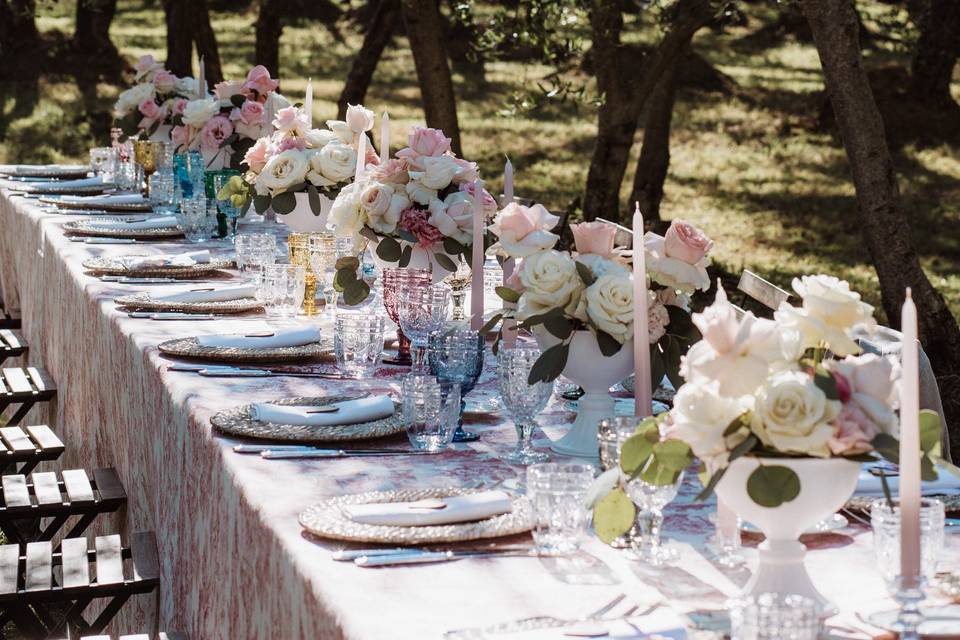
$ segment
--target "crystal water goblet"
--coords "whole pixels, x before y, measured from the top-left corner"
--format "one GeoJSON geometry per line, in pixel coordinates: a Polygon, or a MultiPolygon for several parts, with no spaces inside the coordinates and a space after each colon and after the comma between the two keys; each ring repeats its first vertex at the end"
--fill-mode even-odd
{"type": "Polygon", "coordinates": [[[431,372],[441,381],[458,382],[461,387],[461,405],[457,429],[453,442],[471,442],[479,439],[479,435],[462,429],[462,417],[466,402],[464,398],[474,388],[483,368],[485,352],[485,339],[478,332],[463,328],[459,328],[449,332],[438,333],[431,337],[428,348],[428,359],[431,372]]]}
{"type": "Polygon", "coordinates": [[[538,555],[554,556],[574,553],[580,548],[590,516],[584,500],[594,477],[594,467],[588,464],[568,463],[541,463],[528,466],[526,472],[526,494],[533,508],[534,526],[532,533],[538,555]]]}
{"type": "Polygon", "coordinates": [[[331,234],[321,233],[323,234],[312,234],[308,241],[308,253],[312,269],[323,294],[325,302],[325,311],[336,312],[338,294],[334,287],[334,279],[336,271],[336,264],[338,257],[336,238],[331,234]]]}
{"type": "Polygon", "coordinates": [[[516,347],[511,349],[500,348],[497,355],[498,373],[498,386],[505,409],[514,420],[518,436],[518,441],[515,449],[503,457],[507,461],[524,465],[548,461],[549,455],[535,450],[532,443],[533,434],[537,426],[535,418],[546,406],[552,393],[553,383],[538,382],[531,385],[527,382],[532,367],[541,354],[539,349],[531,347],[516,347]]]}
{"type": "Polygon", "coordinates": [[[213,176],[213,181],[216,204],[218,213],[224,217],[226,221],[226,233],[223,238],[228,242],[232,242],[236,235],[237,224],[240,217],[240,208],[234,205],[229,197],[225,198],[220,197],[221,191],[226,187],[233,176],[225,173],[218,173],[213,176]]]}
{"type": "Polygon", "coordinates": [[[653,484],[638,478],[626,482],[626,493],[639,509],[648,513],[647,528],[642,534],[640,546],[634,552],[643,560],[653,566],[660,567],[679,561],[679,554],[676,549],[663,545],[661,535],[664,518],[662,509],[676,498],[684,476],[682,471],[674,483],[663,485],[653,484]]]}
{"type": "Polygon", "coordinates": [[[404,333],[399,321],[399,296],[401,292],[416,287],[429,286],[433,280],[430,270],[402,268],[388,268],[383,270],[383,297],[384,307],[391,320],[398,325],[398,349],[396,358],[383,360],[388,363],[399,365],[410,365],[412,362],[410,354],[410,340],[404,333]]]}
{"type": "MultiPolygon", "coordinates": [[[[616,416],[599,421],[598,426],[598,443],[600,467],[604,472],[614,468],[619,468],[621,442],[634,434],[641,419],[631,416],[616,416]]],[[[634,549],[639,543],[649,514],[637,508],[634,523],[628,532],[612,541],[610,546],[623,549],[634,549]]]]}
{"type": "Polygon", "coordinates": [[[345,377],[359,379],[371,376],[375,371],[382,355],[384,343],[385,319],[383,315],[360,311],[337,310],[335,320],[334,349],[338,368],[345,377]]]}
{"type": "Polygon", "coordinates": [[[400,292],[398,315],[403,332],[410,338],[413,355],[412,372],[428,373],[427,351],[430,335],[439,330],[447,319],[450,297],[450,290],[448,286],[441,284],[413,288],[400,292]]]}
{"type": "Polygon", "coordinates": [[[208,215],[206,198],[202,193],[197,193],[192,197],[183,199],[180,203],[179,212],[177,216],[178,225],[189,242],[200,243],[211,239],[214,233],[213,222],[208,215]]]}
{"type": "Polygon", "coordinates": [[[796,594],[776,593],[763,593],[753,597],[747,597],[734,600],[730,607],[731,629],[731,640],[816,640],[820,632],[820,612],[814,600],[796,594]]]}
{"type": "Polygon", "coordinates": [[[96,147],[89,151],[90,162],[92,171],[95,176],[103,176],[104,181],[108,182],[107,174],[109,171],[109,164],[113,161],[114,155],[114,151],[112,147],[96,147]]]}
{"type": "Polygon", "coordinates": [[[263,265],[275,263],[277,242],[276,236],[264,233],[255,233],[251,234],[238,234],[235,239],[235,249],[237,266],[241,274],[247,274],[248,278],[259,273],[263,265]]]}
{"type": "Polygon", "coordinates": [[[295,316],[303,303],[305,284],[305,269],[302,265],[279,264],[263,265],[261,278],[257,291],[257,298],[264,302],[267,315],[272,317],[291,318],[295,316]]]}
{"type": "Polygon", "coordinates": [[[402,405],[401,414],[408,438],[415,449],[436,452],[447,447],[452,440],[456,428],[460,402],[460,388],[458,383],[442,383],[432,376],[410,373],[402,380],[402,405]]]}

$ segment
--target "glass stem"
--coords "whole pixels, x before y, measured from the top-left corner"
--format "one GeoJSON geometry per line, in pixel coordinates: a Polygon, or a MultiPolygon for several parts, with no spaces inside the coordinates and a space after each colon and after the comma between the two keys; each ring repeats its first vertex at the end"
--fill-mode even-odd
{"type": "Polygon", "coordinates": [[[452,297],[453,307],[451,319],[455,321],[460,321],[465,320],[464,306],[466,294],[466,290],[456,290],[452,292],[452,297]]]}
{"type": "Polygon", "coordinates": [[[516,429],[518,437],[517,451],[524,454],[533,452],[534,450],[532,442],[532,438],[536,425],[532,422],[516,422],[516,429]]]}
{"type": "Polygon", "coordinates": [[[411,372],[416,373],[429,373],[429,369],[426,356],[427,352],[427,344],[416,341],[412,343],[413,359],[411,368],[411,372]]]}
{"type": "Polygon", "coordinates": [[[659,549],[661,542],[661,531],[664,518],[661,509],[651,509],[649,512],[649,522],[647,532],[645,536],[645,546],[651,551],[655,551],[659,549]]]}
{"type": "Polygon", "coordinates": [[[919,627],[924,620],[918,604],[924,599],[924,593],[922,589],[923,581],[909,580],[899,577],[895,598],[900,605],[900,609],[896,625],[900,640],[920,640],[919,627]]]}
{"type": "Polygon", "coordinates": [[[410,352],[411,342],[398,326],[397,330],[398,342],[398,360],[402,362],[405,361],[409,361],[410,357],[410,352]]]}

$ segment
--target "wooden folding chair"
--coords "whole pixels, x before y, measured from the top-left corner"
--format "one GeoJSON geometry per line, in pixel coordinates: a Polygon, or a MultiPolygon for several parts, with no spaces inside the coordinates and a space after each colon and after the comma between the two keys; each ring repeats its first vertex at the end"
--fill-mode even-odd
{"type": "Polygon", "coordinates": [[[12,314],[3,308],[2,301],[0,301],[0,329],[21,329],[21,320],[19,317],[12,314]]]}
{"type": "Polygon", "coordinates": [[[791,294],[748,270],[743,270],[738,285],[738,290],[744,294],[741,306],[744,310],[752,311],[759,316],[769,316],[779,307],[781,303],[789,300],[791,294]]]}
{"type": "MultiPolygon", "coordinates": [[[[87,636],[77,640],[114,640],[114,638],[117,640],[189,640],[188,635],[181,633],[168,632],[166,633],[161,633],[157,636],[146,634],[129,635],[119,636],[100,635],[96,636],[87,636]]],[[[67,637],[62,640],[74,640],[74,637],[67,637]]]]}
{"type": "Polygon", "coordinates": [[[85,537],[63,539],[61,550],[56,551],[50,541],[28,543],[24,552],[19,545],[0,545],[0,626],[11,621],[20,633],[31,639],[61,638],[69,633],[71,627],[81,635],[99,635],[132,595],[153,593],[159,587],[159,564],[156,539],[152,532],[133,533],[129,547],[123,546],[120,535],[101,536],[89,541],[85,537]],[[87,622],[82,612],[95,599],[106,599],[107,603],[93,622],[87,622]],[[62,616],[55,613],[63,610],[67,612],[62,616]]]}
{"type": "Polygon", "coordinates": [[[35,472],[29,476],[21,474],[4,475],[0,480],[2,487],[0,494],[0,527],[9,541],[23,546],[33,541],[50,541],[65,526],[70,518],[80,516],[78,520],[65,536],[71,538],[80,536],[99,514],[116,512],[127,500],[126,494],[114,468],[95,469],[91,477],[83,470],[64,470],[59,474],[52,472],[35,472]],[[27,519],[36,520],[50,518],[45,527],[39,530],[38,535],[25,534],[16,523],[27,519]]]}
{"type": "Polygon", "coordinates": [[[26,353],[27,349],[27,343],[19,332],[13,330],[0,328],[0,364],[11,358],[19,357],[26,353]]]}
{"type": "Polygon", "coordinates": [[[16,405],[17,409],[7,420],[7,425],[18,425],[36,403],[52,399],[56,393],[56,385],[44,370],[36,367],[21,367],[19,368],[6,368],[0,369],[0,413],[11,406],[16,405]]]}
{"type": "Polygon", "coordinates": [[[47,425],[34,425],[23,427],[15,426],[0,428],[0,474],[12,473],[29,474],[41,461],[52,461],[58,459],[65,449],[63,443],[47,425]]]}

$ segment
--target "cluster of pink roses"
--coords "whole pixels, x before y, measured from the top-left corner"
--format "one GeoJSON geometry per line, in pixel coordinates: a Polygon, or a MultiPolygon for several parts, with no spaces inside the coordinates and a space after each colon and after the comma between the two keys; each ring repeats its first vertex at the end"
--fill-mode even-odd
{"type": "Polygon", "coordinates": [[[180,78],[168,71],[149,54],[141,57],[134,66],[136,73],[134,86],[122,92],[114,106],[114,116],[119,119],[131,116],[138,118],[134,124],[138,130],[152,135],[161,125],[170,125],[175,117],[183,113],[189,99],[196,95],[196,80],[189,77],[180,78]]]}

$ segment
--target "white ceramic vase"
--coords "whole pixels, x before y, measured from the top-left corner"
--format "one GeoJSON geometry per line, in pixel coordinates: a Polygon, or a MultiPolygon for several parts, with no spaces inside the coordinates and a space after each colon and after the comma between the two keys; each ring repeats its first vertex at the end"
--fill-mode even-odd
{"type": "Polygon", "coordinates": [[[157,128],[149,137],[149,140],[160,142],[171,142],[172,125],[164,124],[160,124],[157,128]]]}
{"type": "MultiPolygon", "coordinates": [[[[598,457],[598,421],[614,416],[614,401],[609,392],[610,387],[626,377],[634,368],[632,341],[627,341],[615,355],[606,357],[600,351],[595,334],[585,330],[576,332],[571,340],[567,362],[563,375],[584,389],[585,394],[578,400],[578,415],[566,435],[551,444],[551,450],[564,455],[593,459],[598,457]]],[[[535,327],[534,333],[542,351],[557,344],[561,341],[541,327],[535,327]]]]}
{"type": "Polygon", "coordinates": [[[290,231],[308,233],[328,232],[326,225],[329,212],[332,206],[333,201],[320,193],[321,211],[320,215],[315,215],[310,205],[308,192],[299,192],[295,194],[296,206],[289,214],[276,214],[276,220],[280,223],[286,225],[290,231]]]}
{"type": "Polygon", "coordinates": [[[855,490],[861,464],[840,458],[766,458],[742,457],[732,462],[716,487],[716,495],[742,518],[760,528],[767,538],[759,547],[759,564],[751,579],[744,588],[744,595],[755,595],[766,592],[792,593],[802,595],[815,600],[824,612],[831,610],[833,605],[817,590],[806,570],[804,562],[806,547],[798,540],[801,534],[819,521],[833,514],[846,503],[855,490]],[[783,466],[792,469],[800,479],[801,488],[798,497],[775,508],[764,507],[755,503],[747,491],[747,479],[760,464],[783,466]]]}
{"type": "Polygon", "coordinates": [[[228,166],[230,158],[230,148],[221,148],[212,152],[200,151],[204,161],[204,166],[206,171],[220,171],[228,166]]]}
{"type": "MultiPolygon", "coordinates": [[[[445,277],[451,273],[435,262],[431,260],[429,253],[418,246],[414,245],[412,250],[410,262],[404,268],[415,269],[424,269],[432,272],[432,282],[436,284],[442,281],[445,277]]],[[[380,270],[398,267],[398,261],[389,262],[384,260],[377,255],[376,250],[379,243],[371,241],[369,248],[373,261],[380,270]]],[[[404,240],[398,240],[402,249],[412,244],[404,240]]]]}

